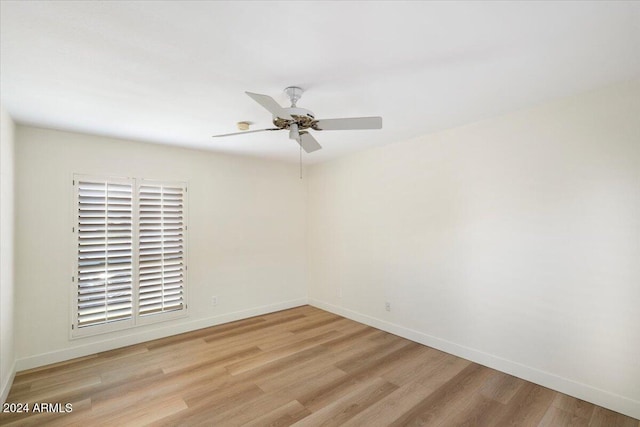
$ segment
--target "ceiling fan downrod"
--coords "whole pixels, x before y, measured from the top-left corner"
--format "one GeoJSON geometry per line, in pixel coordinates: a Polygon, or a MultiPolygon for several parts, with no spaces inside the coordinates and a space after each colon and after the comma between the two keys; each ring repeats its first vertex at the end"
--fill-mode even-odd
{"type": "Polygon", "coordinates": [[[284,92],[286,93],[289,98],[291,103],[291,107],[296,107],[296,103],[301,97],[303,93],[304,92],[302,88],[294,86],[290,86],[290,87],[285,88],[284,92]]]}

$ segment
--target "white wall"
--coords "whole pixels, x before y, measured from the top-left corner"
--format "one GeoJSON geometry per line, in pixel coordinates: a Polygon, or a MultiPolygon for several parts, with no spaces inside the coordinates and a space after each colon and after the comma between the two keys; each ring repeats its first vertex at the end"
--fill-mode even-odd
{"type": "Polygon", "coordinates": [[[306,303],[306,182],[300,180],[297,165],[206,152],[28,127],[19,125],[16,130],[17,214],[16,243],[16,347],[19,370],[171,334],[306,303]],[[189,251],[188,268],[189,318],[82,339],[69,340],[70,316],[70,294],[73,253],[72,218],[72,173],[132,176],[153,179],[185,180],[189,182],[189,251]],[[218,307],[212,307],[211,298],[218,296],[218,307]]]}
{"type": "Polygon", "coordinates": [[[14,334],[14,122],[0,105],[0,242],[0,403],[4,402],[9,391],[15,371],[14,334]]]}
{"type": "Polygon", "coordinates": [[[350,156],[310,168],[308,194],[310,301],[315,305],[394,332],[496,368],[640,418],[640,81],[634,81],[523,111],[350,156]],[[386,300],[391,303],[391,312],[384,311],[386,300]]]}

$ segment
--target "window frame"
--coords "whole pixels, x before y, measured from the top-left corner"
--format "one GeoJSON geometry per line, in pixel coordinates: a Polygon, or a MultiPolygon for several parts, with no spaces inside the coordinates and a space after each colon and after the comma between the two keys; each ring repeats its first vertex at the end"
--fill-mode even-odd
{"type": "Polygon", "coordinates": [[[72,244],[72,258],[71,295],[70,299],[71,305],[70,315],[71,315],[70,339],[76,339],[129,329],[187,317],[189,313],[188,288],[188,197],[188,181],[158,180],[130,177],[123,177],[74,173],[72,180],[72,213],[71,218],[72,244]],[[78,212],[79,208],[79,182],[88,182],[131,185],[132,193],[131,203],[132,221],[132,311],[131,318],[105,323],[78,327],[78,282],[79,260],[78,252],[79,242],[78,212]],[[183,309],[144,315],[140,315],[139,297],[140,221],[140,206],[139,199],[140,189],[142,185],[151,186],[164,186],[179,187],[183,189],[182,197],[183,233],[182,249],[183,269],[182,291],[183,297],[183,309]]]}

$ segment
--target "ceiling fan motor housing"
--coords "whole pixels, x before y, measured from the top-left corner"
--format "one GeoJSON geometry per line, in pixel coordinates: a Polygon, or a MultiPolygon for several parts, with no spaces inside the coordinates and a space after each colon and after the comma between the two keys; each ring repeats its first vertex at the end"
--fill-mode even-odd
{"type": "Polygon", "coordinates": [[[301,108],[295,107],[291,107],[289,108],[283,108],[283,110],[289,114],[294,120],[279,118],[281,117],[274,117],[273,122],[275,126],[281,129],[289,129],[291,124],[297,124],[300,130],[311,128],[316,120],[313,113],[309,110],[301,108]]]}
{"type": "Polygon", "coordinates": [[[316,120],[314,114],[309,110],[297,107],[296,104],[304,92],[302,88],[295,86],[291,86],[284,89],[284,91],[290,99],[291,107],[287,108],[282,108],[282,111],[294,119],[292,120],[278,117],[274,114],[273,121],[275,126],[281,129],[287,129],[291,130],[291,125],[297,125],[295,132],[313,127],[316,120]]]}

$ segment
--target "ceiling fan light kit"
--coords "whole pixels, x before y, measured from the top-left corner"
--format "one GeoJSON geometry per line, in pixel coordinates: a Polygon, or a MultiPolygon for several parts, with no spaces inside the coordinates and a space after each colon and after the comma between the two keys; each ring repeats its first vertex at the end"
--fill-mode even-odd
{"type": "Polygon", "coordinates": [[[316,120],[312,111],[297,106],[297,102],[301,97],[304,91],[299,87],[291,86],[284,89],[291,102],[291,107],[283,108],[271,96],[248,92],[244,92],[251,98],[272,114],[272,122],[276,127],[272,128],[248,131],[249,122],[238,122],[238,129],[245,131],[213,136],[222,137],[267,131],[288,130],[290,139],[294,140],[308,153],[321,149],[322,147],[307,130],[321,131],[326,130],[355,130],[382,129],[382,117],[365,117],[316,120]]]}
{"type": "Polygon", "coordinates": [[[300,137],[298,126],[296,123],[291,123],[289,126],[289,138],[297,141],[300,137]]]}

